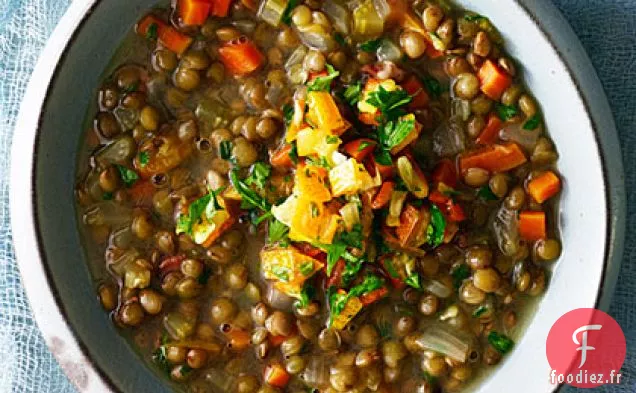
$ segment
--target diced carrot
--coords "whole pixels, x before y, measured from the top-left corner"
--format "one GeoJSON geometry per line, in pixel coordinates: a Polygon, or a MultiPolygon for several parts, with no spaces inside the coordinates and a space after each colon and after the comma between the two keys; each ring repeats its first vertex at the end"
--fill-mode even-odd
{"type": "Polygon", "coordinates": [[[211,2],[207,0],[179,0],[178,5],[179,15],[183,24],[197,26],[203,25],[207,19],[212,7],[211,2]]]}
{"type": "Polygon", "coordinates": [[[532,241],[546,238],[546,217],[544,212],[540,211],[524,211],[519,214],[519,235],[525,240],[532,241]]]}
{"type": "Polygon", "coordinates": [[[385,181],[381,186],[377,193],[372,200],[371,205],[372,209],[380,209],[384,207],[388,204],[391,199],[392,193],[395,187],[395,183],[390,181],[385,181]]]}
{"type": "Polygon", "coordinates": [[[400,215],[400,223],[395,232],[397,237],[402,245],[405,246],[409,244],[417,234],[418,228],[422,223],[422,215],[419,209],[409,204],[402,211],[400,215]]]}
{"type": "Polygon", "coordinates": [[[225,17],[228,15],[230,6],[231,4],[231,0],[212,0],[212,7],[210,13],[210,15],[220,17],[225,17]]]}
{"type": "Polygon", "coordinates": [[[434,182],[439,183],[443,183],[450,187],[455,187],[457,184],[457,176],[456,172],[455,165],[450,159],[442,159],[436,166],[433,171],[431,177],[434,182]]]}
{"type": "Polygon", "coordinates": [[[411,75],[403,84],[402,82],[402,87],[408,94],[412,96],[412,101],[408,104],[408,108],[412,110],[423,108],[428,106],[430,99],[427,92],[422,83],[415,75],[411,75]]]}
{"type": "Polygon", "coordinates": [[[203,247],[207,248],[211,246],[217,239],[234,225],[237,221],[236,216],[230,215],[225,221],[214,230],[202,244],[203,247]]]}
{"type": "Polygon", "coordinates": [[[220,60],[231,74],[240,76],[250,74],[259,68],[264,62],[265,58],[259,49],[252,41],[245,37],[226,42],[218,50],[220,60]]]}
{"type": "Polygon", "coordinates": [[[359,113],[358,118],[362,123],[367,125],[378,126],[379,124],[378,120],[377,119],[377,114],[373,113],[372,113],[363,112],[359,113]]]}
{"type": "Polygon", "coordinates": [[[498,138],[499,132],[504,124],[499,117],[494,113],[490,113],[488,117],[487,123],[483,130],[480,134],[476,139],[476,143],[482,144],[486,145],[494,143],[498,138]]]}
{"type": "Polygon", "coordinates": [[[498,101],[501,97],[503,93],[512,83],[512,77],[509,75],[491,60],[486,60],[479,70],[478,73],[478,77],[480,81],[482,92],[491,99],[498,101]]]}
{"type": "Polygon", "coordinates": [[[317,128],[330,131],[346,129],[346,124],[338,108],[338,107],[330,93],[325,91],[312,91],[307,94],[307,104],[309,108],[306,116],[309,122],[310,122],[317,128]]]}
{"type": "Polygon", "coordinates": [[[410,114],[403,117],[402,119],[414,120],[414,127],[411,131],[399,144],[395,146],[390,150],[391,154],[395,155],[399,153],[413,142],[418,138],[422,129],[422,125],[416,120],[413,114],[410,114]]]}
{"type": "Polygon", "coordinates": [[[346,153],[350,156],[356,159],[357,161],[362,162],[367,156],[373,152],[377,144],[374,140],[366,138],[361,138],[352,141],[345,144],[343,148],[346,153]]]}
{"type": "Polygon", "coordinates": [[[500,172],[504,172],[517,167],[525,163],[527,159],[520,147],[515,142],[503,144],[495,144],[459,157],[459,163],[460,171],[463,173],[470,168],[481,168],[494,173],[500,172]]]}
{"type": "Polygon", "coordinates": [[[284,367],[277,363],[273,363],[268,365],[265,369],[264,374],[264,378],[266,383],[272,386],[280,388],[284,388],[290,380],[290,376],[287,372],[284,367]]]}
{"type": "Polygon", "coordinates": [[[436,190],[434,190],[429,194],[428,198],[431,203],[433,203],[438,206],[442,211],[444,207],[449,200],[450,198],[447,196],[436,190]]]}
{"type": "Polygon", "coordinates": [[[559,192],[561,187],[561,183],[559,178],[553,171],[547,171],[530,181],[527,187],[529,193],[537,203],[542,203],[550,198],[559,192]]]}
{"type": "Polygon", "coordinates": [[[274,167],[281,168],[292,168],[294,165],[292,158],[290,157],[290,153],[292,150],[292,144],[285,144],[277,150],[272,153],[270,157],[270,162],[274,167]]]}
{"type": "Polygon", "coordinates": [[[159,43],[168,49],[180,55],[188,48],[193,40],[191,37],[181,33],[158,18],[152,15],[146,15],[137,25],[137,33],[144,37],[149,37],[152,28],[156,30],[156,37],[159,43]]]}
{"type": "Polygon", "coordinates": [[[462,207],[458,204],[451,200],[450,199],[447,203],[447,218],[451,221],[456,222],[460,222],[466,220],[466,216],[464,211],[462,207]]]}
{"type": "Polygon", "coordinates": [[[369,292],[364,294],[360,296],[360,300],[363,305],[365,306],[369,305],[378,301],[387,295],[389,292],[388,288],[384,287],[382,287],[369,292]]]}
{"type": "Polygon", "coordinates": [[[128,191],[129,196],[134,206],[141,207],[150,207],[152,204],[152,200],[154,193],[155,195],[156,188],[150,181],[145,179],[143,180],[138,180],[128,191]]]}
{"type": "Polygon", "coordinates": [[[250,340],[251,338],[249,333],[245,330],[235,327],[230,327],[229,331],[225,333],[226,338],[227,336],[229,346],[234,350],[243,350],[247,348],[250,344],[250,340]]]}

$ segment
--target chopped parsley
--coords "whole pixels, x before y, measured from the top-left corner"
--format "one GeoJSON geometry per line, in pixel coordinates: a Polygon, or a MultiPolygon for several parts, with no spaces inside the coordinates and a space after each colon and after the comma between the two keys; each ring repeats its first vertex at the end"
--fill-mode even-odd
{"type": "Polygon", "coordinates": [[[491,201],[498,200],[498,198],[492,191],[488,185],[483,185],[485,186],[480,187],[477,193],[477,196],[482,199],[486,201],[491,201]]]}
{"type": "Polygon", "coordinates": [[[276,265],[272,267],[271,271],[273,275],[274,275],[280,280],[284,282],[289,282],[289,274],[290,272],[288,268],[282,266],[278,266],[276,265]]]}
{"type": "Polygon", "coordinates": [[[487,18],[482,15],[474,13],[468,13],[464,15],[464,20],[468,21],[469,22],[479,22],[483,20],[488,20],[488,18],[487,18]]]}
{"type": "Polygon", "coordinates": [[[372,143],[368,141],[361,141],[357,149],[358,152],[360,152],[367,148],[368,147],[372,145],[372,143]]]}
{"type": "Polygon", "coordinates": [[[330,91],[331,85],[334,79],[340,75],[339,71],[335,70],[333,66],[329,64],[326,64],[326,68],[328,73],[326,76],[319,76],[314,79],[308,83],[307,88],[308,86],[308,91],[330,91]]]}
{"type": "Polygon", "coordinates": [[[453,279],[453,283],[455,288],[459,288],[464,280],[469,277],[470,277],[470,269],[468,266],[464,264],[460,264],[452,270],[451,275],[453,279]]]}
{"type": "Polygon", "coordinates": [[[311,275],[314,270],[314,267],[312,262],[305,262],[300,265],[299,269],[302,275],[307,276],[311,275]]]}
{"type": "Polygon", "coordinates": [[[377,276],[368,274],[361,283],[352,287],[348,293],[343,291],[341,292],[336,291],[334,287],[330,287],[328,291],[328,296],[330,307],[330,318],[329,325],[331,325],[334,317],[340,315],[344,309],[349,299],[363,295],[371,292],[382,287],[384,284],[384,280],[377,276]]]}
{"type": "Polygon", "coordinates": [[[436,205],[431,205],[430,211],[431,213],[431,221],[427,228],[426,234],[427,238],[427,242],[434,247],[439,246],[443,242],[446,225],[446,221],[443,215],[439,209],[436,205]]]}
{"type": "Polygon", "coordinates": [[[495,106],[495,110],[499,118],[504,121],[507,121],[512,118],[518,115],[519,111],[518,111],[517,107],[513,106],[500,104],[496,104],[495,106]]]}
{"type": "Polygon", "coordinates": [[[119,172],[121,180],[122,180],[127,188],[131,187],[139,180],[139,176],[135,171],[121,165],[116,164],[116,166],[119,172]]]}
{"type": "Polygon", "coordinates": [[[382,126],[378,128],[378,137],[385,149],[389,150],[403,142],[415,128],[415,119],[410,119],[408,120],[391,120],[382,126]]]}
{"type": "Polygon", "coordinates": [[[141,151],[138,156],[141,167],[145,167],[149,162],[150,156],[149,158],[149,153],[146,151],[141,151]]]}
{"type": "Polygon", "coordinates": [[[254,185],[260,189],[264,189],[266,181],[270,177],[272,169],[270,165],[259,161],[259,162],[254,163],[251,167],[249,176],[245,180],[246,185],[254,185]]]}
{"type": "Polygon", "coordinates": [[[536,129],[540,124],[541,120],[538,114],[536,114],[530,118],[523,124],[522,128],[525,130],[531,131],[536,129]]]}
{"type": "Polygon", "coordinates": [[[344,37],[341,33],[337,32],[333,35],[334,40],[341,46],[346,46],[346,41],[344,37]]]}
{"type": "Polygon", "coordinates": [[[209,279],[212,275],[212,269],[206,265],[203,270],[200,276],[197,278],[197,282],[202,285],[206,285],[209,279]]]}
{"type": "Polygon", "coordinates": [[[298,152],[296,143],[292,142],[291,147],[291,149],[289,153],[289,157],[291,160],[293,164],[298,164],[299,160],[298,152]]]}
{"type": "Polygon", "coordinates": [[[514,345],[514,341],[506,336],[495,331],[493,331],[488,334],[488,341],[499,353],[504,354],[508,353],[512,349],[514,345]]]}
{"type": "Polygon", "coordinates": [[[281,22],[287,25],[290,25],[292,20],[291,16],[293,11],[296,7],[296,6],[300,4],[301,0],[289,0],[282,14],[281,18],[281,22]]]}
{"type": "Polygon", "coordinates": [[[432,97],[436,99],[439,98],[444,90],[442,86],[438,80],[432,77],[427,77],[423,79],[424,86],[425,86],[427,91],[432,97]]]}
{"type": "Polygon", "coordinates": [[[172,367],[170,363],[167,358],[167,350],[165,345],[161,345],[153,352],[152,357],[153,362],[159,367],[161,371],[167,373],[165,374],[170,374],[172,367]]]}
{"type": "Polygon", "coordinates": [[[272,219],[269,223],[268,228],[268,241],[271,245],[273,243],[286,241],[289,229],[286,225],[276,219],[272,219]]]}
{"type": "Polygon", "coordinates": [[[300,294],[300,298],[296,301],[295,306],[298,308],[303,308],[307,307],[316,296],[316,290],[314,286],[310,283],[305,283],[302,289],[300,294]]]}
{"type": "Polygon", "coordinates": [[[361,97],[362,93],[362,84],[359,80],[357,82],[348,86],[343,93],[343,97],[347,103],[348,103],[352,106],[356,105],[359,101],[361,97]]]}
{"type": "Polygon", "coordinates": [[[383,166],[391,166],[393,163],[392,158],[389,152],[385,150],[379,150],[374,156],[376,163],[377,163],[383,166]]]}
{"type": "Polygon", "coordinates": [[[228,140],[225,140],[220,143],[219,149],[220,151],[220,157],[225,160],[227,160],[231,158],[233,146],[232,142],[228,140]]]}
{"type": "Polygon", "coordinates": [[[231,182],[235,189],[241,196],[241,208],[246,209],[257,208],[267,213],[269,213],[271,206],[268,201],[251,188],[249,186],[246,182],[239,179],[237,170],[232,170],[230,173],[230,178],[231,182]]]}
{"type": "Polygon", "coordinates": [[[327,276],[330,276],[334,267],[338,261],[342,256],[346,250],[347,246],[345,243],[339,242],[335,242],[327,246],[327,276]]]}
{"type": "Polygon", "coordinates": [[[421,280],[419,274],[415,272],[412,272],[404,281],[406,284],[413,288],[420,290],[422,289],[421,282],[421,280]]]}
{"type": "Polygon", "coordinates": [[[159,27],[157,23],[151,23],[148,27],[148,28],[145,35],[146,38],[152,40],[156,40],[158,37],[158,27],[159,27]]]}
{"type": "Polygon", "coordinates": [[[384,121],[394,120],[405,114],[403,107],[412,101],[412,97],[403,89],[399,89],[392,91],[387,91],[381,84],[377,90],[370,93],[366,102],[371,105],[377,108],[381,113],[384,121]]]}
{"type": "Polygon", "coordinates": [[[335,144],[339,143],[340,139],[336,136],[334,135],[330,135],[326,137],[326,143],[329,144],[335,144]]]}
{"type": "Polygon", "coordinates": [[[206,218],[210,219],[216,211],[221,209],[221,207],[218,203],[216,197],[223,189],[218,189],[220,190],[210,192],[202,197],[195,200],[189,205],[187,214],[180,214],[176,223],[176,234],[185,233],[191,235],[193,226],[199,222],[205,213],[206,218]]]}
{"type": "Polygon", "coordinates": [[[483,305],[481,305],[477,308],[476,308],[472,314],[472,317],[477,318],[481,317],[483,315],[488,311],[488,307],[483,305]]]}
{"type": "Polygon", "coordinates": [[[360,45],[359,49],[365,52],[375,52],[380,47],[382,40],[382,38],[377,38],[379,39],[371,40],[367,41],[361,44],[360,45]]]}
{"type": "Polygon", "coordinates": [[[284,120],[285,125],[287,126],[291,123],[294,113],[294,109],[292,105],[288,103],[283,106],[282,109],[284,120]]]}

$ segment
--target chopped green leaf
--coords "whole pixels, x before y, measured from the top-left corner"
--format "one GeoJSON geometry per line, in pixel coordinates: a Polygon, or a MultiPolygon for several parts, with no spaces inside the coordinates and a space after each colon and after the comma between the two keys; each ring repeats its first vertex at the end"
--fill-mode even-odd
{"type": "Polygon", "coordinates": [[[335,242],[327,247],[327,276],[330,276],[334,267],[337,262],[342,256],[346,250],[346,244],[339,242],[335,242]]]}
{"type": "Polygon", "coordinates": [[[118,164],[116,166],[119,172],[121,180],[122,180],[127,188],[129,188],[133,186],[139,179],[138,175],[135,171],[118,164]]]}
{"type": "Polygon", "coordinates": [[[335,70],[333,66],[329,64],[326,64],[326,68],[329,74],[325,76],[319,76],[314,79],[308,83],[307,88],[308,86],[308,91],[330,91],[331,85],[334,79],[340,75],[339,71],[335,70]]]}
{"type": "Polygon", "coordinates": [[[477,318],[481,317],[483,315],[488,311],[488,307],[484,306],[485,305],[481,305],[472,313],[472,317],[477,318]]]}
{"type": "Polygon", "coordinates": [[[495,104],[495,110],[498,116],[501,120],[506,121],[516,116],[519,112],[517,108],[517,107],[509,105],[497,104],[495,104]]]}
{"type": "Polygon", "coordinates": [[[208,219],[212,218],[214,212],[221,209],[216,197],[222,190],[212,191],[202,197],[195,200],[188,205],[188,213],[180,215],[179,216],[176,223],[176,234],[185,233],[191,235],[193,226],[200,221],[204,213],[208,219]]]}
{"type": "Polygon", "coordinates": [[[281,18],[281,22],[287,25],[291,25],[291,20],[292,22],[291,16],[293,11],[296,7],[296,6],[300,4],[301,0],[289,0],[282,14],[281,18]]]}
{"type": "Polygon", "coordinates": [[[161,345],[153,352],[152,357],[153,362],[161,369],[161,371],[167,373],[165,374],[170,374],[172,367],[170,363],[167,358],[167,350],[165,345],[161,345]]]}
{"type": "Polygon", "coordinates": [[[453,279],[453,283],[455,288],[459,288],[464,280],[470,277],[470,269],[467,265],[463,264],[460,264],[452,270],[451,275],[453,279]]]}
{"type": "Polygon", "coordinates": [[[337,32],[333,35],[335,41],[341,46],[346,46],[346,41],[344,37],[341,33],[337,32]]]}
{"type": "Polygon", "coordinates": [[[405,283],[413,288],[418,289],[418,290],[422,289],[420,276],[417,272],[413,272],[405,279],[405,283]]]}
{"type": "Polygon", "coordinates": [[[316,294],[316,289],[312,284],[308,282],[304,284],[300,294],[300,298],[295,304],[297,308],[306,308],[311,302],[314,298],[316,294]]]}
{"type": "Polygon", "coordinates": [[[308,157],[306,160],[307,163],[313,166],[323,167],[327,169],[331,169],[332,167],[324,156],[319,156],[321,157],[308,157]]]}
{"type": "Polygon", "coordinates": [[[336,136],[334,135],[330,135],[326,137],[326,143],[329,144],[335,144],[339,143],[340,139],[336,136]]]}
{"type": "Polygon", "coordinates": [[[540,124],[541,120],[539,115],[535,113],[535,115],[531,117],[523,124],[522,128],[525,130],[531,131],[536,129],[540,124]]]}
{"type": "Polygon", "coordinates": [[[492,191],[488,185],[483,185],[485,186],[480,187],[477,193],[477,196],[482,199],[486,201],[491,201],[498,200],[498,198],[492,191]]]}
{"type": "Polygon", "coordinates": [[[359,80],[347,87],[343,94],[343,98],[352,106],[356,105],[359,101],[361,97],[362,93],[362,84],[359,80]]]}
{"type": "Polygon", "coordinates": [[[225,140],[221,142],[219,147],[220,151],[220,157],[225,160],[227,160],[231,158],[232,154],[233,145],[231,141],[227,140],[225,140]]]}
{"type": "Polygon", "coordinates": [[[143,151],[139,153],[139,162],[141,166],[141,167],[145,167],[148,163],[150,158],[149,155],[150,154],[146,151],[143,151]]]}
{"type": "Polygon", "coordinates": [[[366,102],[371,105],[379,109],[382,115],[384,121],[394,120],[405,114],[403,107],[412,101],[412,97],[403,89],[399,89],[392,91],[387,91],[381,84],[377,90],[370,93],[366,102]]]}
{"type": "Polygon", "coordinates": [[[514,341],[506,336],[495,331],[491,331],[488,336],[488,341],[496,350],[502,354],[506,354],[512,349],[514,345],[514,341]]]}
{"type": "Polygon", "coordinates": [[[334,287],[330,287],[328,291],[328,297],[330,305],[330,317],[329,326],[333,322],[333,318],[341,313],[349,299],[363,295],[371,292],[382,287],[384,284],[384,280],[377,276],[369,274],[370,275],[365,276],[361,283],[352,287],[348,293],[339,293],[334,287]]]}
{"type": "Polygon", "coordinates": [[[349,297],[357,297],[371,292],[378,289],[384,285],[384,280],[377,276],[371,274],[367,274],[364,278],[363,282],[351,288],[349,292],[349,297]]]}
{"type": "Polygon", "coordinates": [[[468,21],[469,22],[478,22],[483,20],[487,20],[489,19],[479,14],[473,13],[468,13],[464,15],[464,20],[468,21]]]}
{"type": "Polygon", "coordinates": [[[137,91],[139,86],[139,82],[136,82],[124,87],[123,90],[126,93],[131,93],[137,91]]]}
{"type": "Polygon", "coordinates": [[[432,98],[436,99],[440,97],[443,91],[443,87],[442,86],[438,80],[432,77],[427,77],[423,79],[424,86],[425,86],[427,91],[430,95],[432,98]]]}
{"type": "Polygon", "coordinates": [[[437,384],[437,378],[425,371],[423,371],[422,374],[422,378],[431,385],[434,386],[438,385],[437,384]]]}
{"type": "Polygon", "coordinates": [[[285,125],[288,127],[291,122],[293,117],[294,112],[294,108],[291,104],[287,103],[282,108],[282,109],[284,120],[285,125]]]}
{"type": "Polygon", "coordinates": [[[383,261],[383,265],[391,277],[392,278],[400,278],[400,276],[393,263],[393,260],[390,258],[388,258],[383,261]]]}
{"type": "Polygon", "coordinates": [[[412,120],[389,120],[384,126],[378,127],[378,137],[385,149],[389,150],[403,142],[415,128],[415,120],[411,119],[412,120]]]}
{"type": "Polygon", "coordinates": [[[348,294],[339,292],[333,286],[328,289],[328,297],[330,309],[330,317],[328,325],[331,326],[333,322],[334,317],[339,316],[344,309],[349,299],[348,294]]]}
{"type": "Polygon", "coordinates": [[[271,206],[268,201],[257,193],[252,189],[243,181],[239,179],[237,170],[232,170],[230,173],[230,179],[236,191],[240,194],[242,199],[241,204],[242,208],[258,208],[265,212],[269,212],[271,206]]]}
{"type": "Polygon", "coordinates": [[[362,141],[359,145],[357,151],[360,152],[367,148],[368,147],[372,145],[373,144],[367,141],[362,141]]]}
{"type": "Polygon", "coordinates": [[[286,240],[289,229],[286,225],[279,221],[274,219],[269,222],[268,229],[268,241],[270,244],[286,240]]]}
{"type": "Polygon", "coordinates": [[[280,280],[284,282],[288,282],[289,280],[289,274],[290,272],[288,268],[281,266],[273,266],[271,270],[274,275],[280,280]]]}
{"type": "Polygon", "coordinates": [[[386,166],[391,166],[393,163],[392,158],[389,152],[385,150],[380,150],[375,153],[374,157],[376,162],[381,165],[386,166]]]}
{"type": "Polygon", "coordinates": [[[297,146],[295,142],[292,142],[291,147],[291,149],[289,153],[289,158],[291,159],[292,163],[296,165],[299,161],[298,151],[297,150],[297,146]]]}
{"type": "Polygon", "coordinates": [[[434,247],[439,246],[443,242],[446,225],[446,221],[443,215],[439,209],[436,205],[431,205],[430,211],[431,213],[431,221],[427,228],[427,242],[434,247]]]}
{"type": "Polygon", "coordinates": [[[387,339],[391,337],[392,333],[392,325],[391,323],[387,321],[383,321],[378,324],[378,330],[381,338],[383,339],[387,339]]]}
{"type": "Polygon", "coordinates": [[[158,37],[158,27],[157,23],[151,23],[148,27],[148,28],[145,35],[147,39],[154,40],[156,40],[158,37]]]}
{"type": "Polygon", "coordinates": [[[271,165],[258,161],[251,166],[249,176],[245,179],[245,183],[249,185],[254,185],[261,189],[265,189],[265,184],[267,180],[271,174],[271,165]]]}
{"type": "Polygon", "coordinates": [[[375,52],[380,47],[382,40],[382,38],[377,38],[379,39],[371,40],[367,41],[361,44],[360,45],[359,49],[365,52],[375,52]]]}
{"type": "Polygon", "coordinates": [[[213,272],[211,268],[206,265],[203,270],[201,274],[197,279],[197,282],[202,285],[206,285],[213,272]]]}
{"type": "Polygon", "coordinates": [[[302,275],[303,274],[305,276],[309,276],[314,270],[313,263],[311,262],[306,262],[302,264],[301,264],[299,268],[302,275]]]}
{"type": "Polygon", "coordinates": [[[104,192],[102,196],[103,200],[112,200],[114,196],[115,195],[111,192],[104,192]]]}

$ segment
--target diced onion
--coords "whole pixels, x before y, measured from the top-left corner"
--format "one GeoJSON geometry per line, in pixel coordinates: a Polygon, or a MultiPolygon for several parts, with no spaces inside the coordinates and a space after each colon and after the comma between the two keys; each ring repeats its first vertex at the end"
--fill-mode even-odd
{"type": "Polygon", "coordinates": [[[534,130],[529,130],[523,129],[523,123],[513,123],[503,128],[500,133],[500,138],[505,141],[512,141],[517,143],[530,151],[534,149],[542,130],[540,126],[535,128],[534,130]]]}
{"type": "Polygon", "coordinates": [[[400,216],[403,206],[403,205],[408,193],[405,191],[393,191],[391,198],[389,209],[389,214],[387,217],[386,224],[391,227],[395,227],[399,226],[400,222],[400,216]]]}
{"type": "Polygon", "coordinates": [[[269,305],[273,308],[281,310],[291,310],[293,305],[294,299],[280,291],[275,288],[270,284],[267,288],[266,296],[266,300],[269,305]]]}
{"type": "Polygon", "coordinates": [[[308,385],[314,388],[326,388],[329,384],[329,366],[332,362],[332,360],[323,355],[311,356],[307,365],[302,375],[303,381],[308,385]]]}
{"type": "Polygon", "coordinates": [[[458,117],[451,117],[449,121],[440,125],[433,133],[433,151],[440,157],[447,157],[454,156],[464,151],[466,147],[465,136],[463,128],[463,123],[458,117]]]}
{"type": "Polygon", "coordinates": [[[469,335],[459,331],[447,325],[433,324],[424,330],[415,340],[419,347],[425,350],[431,350],[448,357],[461,363],[465,363],[469,358],[474,346],[473,340],[469,335]]]}
{"type": "Polygon", "coordinates": [[[355,202],[350,202],[345,205],[339,210],[347,230],[352,230],[353,226],[360,223],[359,204],[355,202]]]}
{"type": "Polygon", "coordinates": [[[422,285],[423,289],[431,293],[440,298],[447,298],[452,295],[452,290],[447,286],[435,279],[422,279],[422,285]]]}
{"type": "Polygon", "coordinates": [[[399,46],[396,45],[392,40],[388,39],[383,39],[377,51],[377,55],[379,60],[383,61],[387,61],[396,62],[400,60],[402,56],[402,52],[399,46]]]}
{"type": "Polygon", "coordinates": [[[508,209],[503,205],[494,215],[491,224],[493,234],[502,253],[507,256],[513,256],[517,254],[520,242],[518,230],[518,220],[516,212],[508,209]]]}
{"type": "Polygon", "coordinates": [[[301,45],[300,45],[293,51],[285,63],[284,68],[289,71],[292,66],[299,64],[301,64],[308,51],[308,50],[305,46],[301,45]]]}
{"type": "Polygon", "coordinates": [[[269,24],[275,27],[279,26],[282,16],[288,4],[288,0],[264,0],[261,4],[257,13],[258,17],[269,24]]]}
{"type": "Polygon", "coordinates": [[[343,5],[337,3],[333,0],[326,0],[322,5],[321,10],[327,15],[331,18],[332,23],[335,30],[345,35],[349,34],[350,19],[351,19],[349,12],[343,5]]]}
{"type": "Polygon", "coordinates": [[[116,163],[123,163],[130,159],[134,155],[136,148],[136,144],[133,138],[128,134],[117,139],[112,143],[103,148],[95,154],[95,160],[103,167],[116,163]]]}
{"type": "Polygon", "coordinates": [[[333,36],[326,31],[323,26],[317,24],[313,24],[308,29],[298,30],[298,34],[301,41],[307,46],[321,52],[331,52],[336,48],[337,44],[333,36]]]}
{"type": "Polygon", "coordinates": [[[463,122],[467,121],[471,114],[471,105],[469,101],[461,99],[453,99],[451,106],[451,117],[455,116],[459,117],[463,122]]]}

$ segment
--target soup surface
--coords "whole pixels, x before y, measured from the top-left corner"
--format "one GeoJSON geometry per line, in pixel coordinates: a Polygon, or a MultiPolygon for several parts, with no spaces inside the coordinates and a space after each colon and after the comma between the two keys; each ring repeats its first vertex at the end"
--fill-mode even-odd
{"type": "Polygon", "coordinates": [[[261,0],[180,0],[171,7],[153,9],[138,22],[99,89],[91,130],[87,133],[76,197],[90,257],[95,260],[98,297],[114,322],[148,360],[180,389],[195,392],[452,392],[466,390],[479,374],[496,366],[513,348],[522,322],[533,312],[531,299],[541,295],[548,281],[547,268],[561,254],[555,211],[561,181],[554,168],[558,156],[545,131],[538,104],[523,85],[517,64],[504,53],[502,38],[488,18],[437,0],[261,0]]]}

